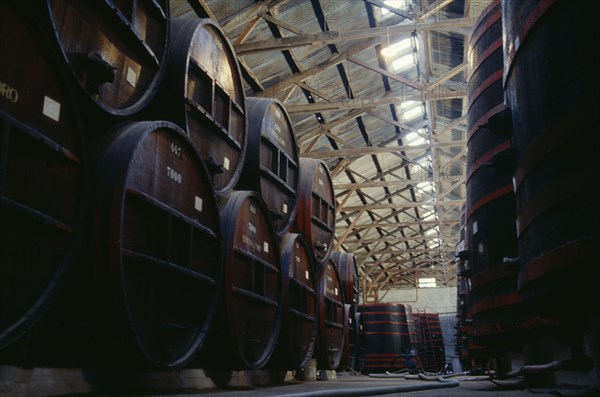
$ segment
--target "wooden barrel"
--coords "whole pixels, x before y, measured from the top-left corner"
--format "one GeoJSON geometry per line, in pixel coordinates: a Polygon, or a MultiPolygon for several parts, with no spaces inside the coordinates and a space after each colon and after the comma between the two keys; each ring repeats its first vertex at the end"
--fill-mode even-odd
{"type": "Polygon", "coordinates": [[[405,305],[392,303],[383,303],[379,304],[364,304],[358,306],[364,328],[365,342],[365,354],[364,365],[362,369],[365,373],[382,372],[405,368],[406,360],[410,352],[411,346],[405,305]]]}
{"type": "Polygon", "coordinates": [[[282,321],[280,334],[276,350],[269,364],[271,368],[291,370],[305,368],[309,363],[315,349],[317,328],[317,303],[315,287],[314,266],[314,260],[311,250],[303,236],[299,234],[286,233],[280,242],[281,262],[281,269],[283,280],[282,305],[282,321]]]}
{"type": "Polygon", "coordinates": [[[248,114],[248,126],[247,147],[243,169],[241,177],[236,188],[242,190],[252,190],[261,194],[271,212],[276,231],[280,235],[288,231],[296,216],[297,194],[299,179],[299,155],[294,132],[290,118],[283,104],[275,99],[248,98],[246,101],[248,114]]]}
{"type": "Polygon", "coordinates": [[[172,19],[170,37],[170,53],[168,57],[164,79],[157,96],[146,115],[147,117],[172,121],[187,131],[192,140],[196,145],[212,176],[215,190],[219,194],[226,193],[234,188],[241,174],[247,142],[246,137],[246,107],[241,75],[235,54],[224,33],[214,20],[195,19],[172,19]]]}
{"type": "Polygon", "coordinates": [[[598,2],[549,0],[540,2],[518,1],[503,1],[502,6],[505,37],[505,97],[512,114],[513,137],[516,159],[514,182],[516,194],[518,243],[520,260],[519,281],[520,294],[526,304],[542,312],[583,319],[591,314],[583,302],[596,302],[600,296],[594,276],[599,258],[599,212],[595,194],[600,184],[600,177],[597,171],[600,159],[600,139],[597,131],[600,94],[595,79],[600,66],[598,56],[589,56],[590,40],[597,35],[596,16],[600,11],[598,2]],[[531,68],[541,64],[544,68],[531,68]]]}
{"type": "Polygon", "coordinates": [[[69,73],[61,68],[60,55],[55,52],[46,36],[28,16],[27,10],[20,11],[18,2],[0,2],[0,47],[7,55],[0,64],[0,349],[21,336],[44,315],[62,286],[80,244],[83,216],[84,183],[86,163],[82,128],[76,103],[69,82],[69,73]]]}
{"type": "Polygon", "coordinates": [[[514,259],[517,255],[515,200],[511,176],[499,175],[490,163],[495,156],[512,148],[508,131],[498,131],[494,134],[482,126],[488,124],[488,119],[504,110],[502,83],[503,74],[502,13],[499,0],[494,0],[482,13],[475,25],[468,47],[469,71],[469,82],[467,124],[468,133],[467,148],[466,218],[467,247],[471,282],[469,310],[473,320],[474,343],[498,345],[516,342],[516,338],[520,333],[520,321],[524,320],[517,288],[518,265],[514,259]],[[511,258],[512,262],[505,263],[503,258],[511,258]]]}
{"type": "Polygon", "coordinates": [[[344,298],[344,302],[351,305],[358,305],[360,296],[360,285],[357,261],[354,254],[345,252],[334,252],[331,258],[336,264],[342,283],[342,290],[344,298]]]}
{"type": "MultiPolygon", "coordinates": [[[[94,180],[96,184],[91,241],[92,259],[95,263],[96,282],[100,288],[110,323],[117,321],[127,343],[131,343],[146,362],[158,367],[177,367],[187,362],[203,342],[214,316],[218,296],[221,272],[220,227],[216,200],[208,174],[193,146],[182,130],[169,122],[140,122],[121,125],[106,138],[105,147],[97,163],[94,180]]],[[[126,345],[123,351],[119,351],[112,357],[123,357],[130,347],[126,345]]]]}
{"type": "Polygon", "coordinates": [[[341,360],[344,341],[344,306],[342,294],[342,287],[340,278],[334,262],[328,260],[317,265],[317,278],[316,282],[318,311],[318,326],[317,343],[315,354],[317,361],[317,367],[320,369],[333,369],[337,368],[341,360]]]}
{"type": "Polygon", "coordinates": [[[280,256],[275,233],[266,204],[257,193],[248,191],[234,191],[222,197],[219,204],[223,238],[222,247],[224,254],[224,280],[218,312],[216,326],[213,331],[209,348],[205,356],[207,368],[246,369],[258,369],[266,364],[273,353],[279,336],[282,311],[281,303],[283,284],[280,256]]]}
{"type": "Polygon", "coordinates": [[[333,183],[327,166],[323,161],[307,158],[300,158],[300,181],[298,189],[298,202],[297,213],[294,230],[304,235],[311,246],[318,262],[323,263],[328,259],[331,253],[335,231],[335,222],[336,204],[333,183]]]}
{"type": "Polygon", "coordinates": [[[169,25],[169,0],[121,0],[115,1],[45,0],[47,14],[50,19],[55,37],[72,72],[89,97],[102,109],[110,114],[122,116],[134,115],[146,107],[156,92],[157,85],[162,78],[164,59],[167,53],[169,25]]]}

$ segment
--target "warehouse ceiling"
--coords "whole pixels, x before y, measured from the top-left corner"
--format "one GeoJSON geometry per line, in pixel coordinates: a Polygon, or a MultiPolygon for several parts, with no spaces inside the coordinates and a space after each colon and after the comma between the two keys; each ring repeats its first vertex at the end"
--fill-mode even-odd
{"type": "Polygon", "coordinates": [[[219,22],[238,54],[247,96],[274,97],[284,102],[291,117],[302,156],[323,159],[331,170],[337,199],[336,250],[354,253],[358,260],[365,296],[369,301],[380,299],[391,288],[413,288],[419,286],[454,286],[456,282],[454,250],[459,240],[460,209],[465,197],[465,179],[467,48],[469,33],[477,18],[490,1],[448,0],[381,1],[377,0],[234,0],[171,0],[171,17],[211,17],[219,22]]]}

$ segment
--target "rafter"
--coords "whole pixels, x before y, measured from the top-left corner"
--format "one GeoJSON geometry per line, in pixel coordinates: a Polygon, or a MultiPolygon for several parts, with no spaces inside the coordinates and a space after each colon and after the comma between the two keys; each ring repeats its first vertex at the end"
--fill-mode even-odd
{"type": "MultiPolygon", "coordinates": [[[[358,29],[344,32],[336,31],[328,31],[311,34],[307,34],[297,33],[298,30],[286,23],[286,29],[298,34],[298,36],[263,40],[245,43],[235,46],[236,53],[240,55],[268,51],[280,50],[309,45],[322,45],[333,44],[345,41],[355,41],[386,36],[395,35],[417,31],[438,30],[447,30],[467,27],[472,25],[473,21],[468,18],[458,18],[449,20],[426,22],[412,23],[383,27],[364,29],[358,29]]],[[[280,23],[284,21],[273,22],[280,23]]]]}
{"type": "Polygon", "coordinates": [[[389,204],[370,204],[359,206],[350,206],[344,207],[342,211],[352,211],[373,210],[388,209],[405,208],[409,208],[427,206],[459,206],[463,204],[465,200],[447,200],[443,201],[436,201],[424,202],[420,203],[408,202],[389,204]]]}
{"type": "Polygon", "coordinates": [[[417,145],[409,146],[411,145],[391,147],[386,146],[384,147],[374,146],[355,148],[342,149],[329,151],[318,151],[307,153],[303,153],[302,156],[317,159],[340,158],[355,156],[361,156],[385,153],[393,153],[413,151],[420,151],[445,147],[457,147],[464,146],[467,142],[460,140],[455,141],[448,141],[417,145]]]}

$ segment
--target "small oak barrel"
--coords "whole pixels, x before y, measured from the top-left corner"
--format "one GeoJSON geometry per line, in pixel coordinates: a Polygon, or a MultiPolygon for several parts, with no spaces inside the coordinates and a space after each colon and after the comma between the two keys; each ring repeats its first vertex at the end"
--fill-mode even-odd
{"type": "Polygon", "coordinates": [[[275,233],[268,210],[263,200],[257,193],[248,191],[232,191],[221,198],[219,205],[223,238],[222,244],[224,256],[224,278],[216,323],[213,329],[207,353],[203,356],[206,360],[206,368],[243,369],[258,369],[266,365],[275,348],[279,334],[282,311],[281,301],[283,280],[278,246],[275,233]]]}
{"type": "Polygon", "coordinates": [[[156,92],[157,86],[162,77],[168,42],[169,24],[169,0],[111,0],[91,1],[69,0],[45,0],[47,14],[50,19],[58,43],[74,76],[90,98],[102,109],[112,115],[132,116],[146,107],[156,92]]]}
{"type": "MultiPolygon", "coordinates": [[[[118,321],[125,338],[145,362],[157,367],[169,368],[186,364],[203,342],[214,316],[222,270],[221,262],[220,227],[216,200],[208,174],[188,137],[174,123],[158,122],[125,123],[106,136],[104,149],[96,164],[94,205],[92,220],[91,257],[95,264],[95,277],[109,315],[106,321],[118,321]]],[[[127,344],[113,357],[122,357],[133,348],[127,344]]]]}
{"type": "Polygon", "coordinates": [[[590,56],[591,41],[598,36],[597,16],[600,12],[600,6],[598,2],[553,0],[536,2],[503,0],[502,5],[505,46],[504,88],[506,101],[511,111],[513,130],[512,141],[515,149],[516,167],[514,178],[517,213],[517,229],[520,264],[519,273],[519,291],[524,303],[538,312],[584,320],[592,313],[582,302],[597,302],[600,295],[595,276],[600,256],[599,228],[600,221],[596,192],[599,186],[600,141],[598,131],[600,95],[596,81],[600,63],[599,56],[590,56]]]}
{"type": "Polygon", "coordinates": [[[187,131],[191,139],[196,145],[212,176],[215,190],[218,194],[226,193],[234,188],[241,174],[246,147],[246,107],[241,75],[235,54],[224,33],[215,21],[208,19],[176,19],[171,20],[170,50],[164,79],[157,96],[147,113],[147,117],[168,120],[174,122],[187,131]]]}
{"type": "Polygon", "coordinates": [[[315,349],[317,328],[317,304],[314,273],[314,260],[311,249],[301,234],[286,233],[280,242],[281,262],[281,268],[283,280],[282,307],[282,322],[280,335],[275,352],[269,364],[271,368],[291,370],[305,368],[309,363],[315,349]]]}
{"type": "Polygon", "coordinates": [[[522,334],[519,322],[524,320],[517,288],[518,265],[513,261],[517,256],[517,249],[515,199],[510,175],[500,175],[490,164],[495,157],[511,148],[509,131],[498,131],[494,134],[487,128],[483,127],[491,117],[504,110],[502,83],[503,70],[502,31],[502,13],[499,0],[494,0],[482,13],[475,25],[468,47],[469,69],[469,82],[467,124],[468,131],[467,150],[466,215],[467,250],[469,254],[469,266],[471,279],[470,302],[469,310],[473,320],[474,342],[480,344],[491,344],[497,346],[513,344],[522,334]],[[511,258],[513,262],[505,263],[503,258],[511,258]]]}
{"type": "Polygon", "coordinates": [[[358,310],[361,314],[361,318],[364,334],[364,343],[365,355],[362,370],[367,373],[397,370],[405,367],[407,355],[410,351],[411,346],[405,305],[389,303],[381,304],[364,304],[359,306],[358,310]]]}
{"type": "Polygon", "coordinates": [[[276,231],[280,234],[287,232],[296,216],[297,193],[299,178],[299,158],[294,131],[288,114],[283,104],[277,100],[254,98],[248,98],[246,102],[248,115],[248,127],[247,146],[243,170],[241,177],[236,188],[242,190],[252,190],[261,194],[271,212],[276,231]]]}
{"type": "Polygon", "coordinates": [[[336,204],[333,183],[327,166],[323,161],[307,158],[300,158],[300,181],[298,189],[298,205],[294,231],[304,235],[311,246],[318,262],[323,263],[328,259],[331,253],[335,231],[335,218],[336,204]]]}
{"type": "Polygon", "coordinates": [[[28,16],[28,10],[19,10],[20,2],[4,1],[0,3],[0,47],[6,55],[0,63],[0,348],[4,347],[22,335],[45,314],[62,287],[79,247],[84,216],[83,205],[85,169],[86,165],[82,126],[79,119],[79,112],[70,86],[69,71],[61,69],[60,54],[55,53],[47,37],[28,16]]]}
{"type": "Polygon", "coordinates": [[[318,309],[318,326],[317,343],[315,354],[317,361],[317,365],[319,369],[333,369],[337,368],[341,360],[344,341],[344,308],[341,279],[333,261],[329,260],[317,265],[317,278],[316,282],[318,309]]]}

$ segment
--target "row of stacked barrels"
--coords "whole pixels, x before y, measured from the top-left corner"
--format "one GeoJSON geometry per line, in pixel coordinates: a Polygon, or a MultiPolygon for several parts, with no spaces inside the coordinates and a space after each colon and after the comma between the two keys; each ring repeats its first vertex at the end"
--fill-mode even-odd
{"type": "Polygon", "coordinates": [[[0,363],[14,365],[149,368],[174,368],[186,365],[214,369],[304,368],[314,355],[323,369],[335,368],[354,346],[342,344],[358,299],[358,274],[353,254],[331,254],[335,229],[335,200],[331,176],[324,162],[299,157],[292,124],[283,105],[276,100],[245,98],[240,70],[233,49],[217,23],[208,19],[171,19],[168,0],[115,1],[37,0],[34,8],[16,1],[0,3],[0,47],[14,55],[0,65],[0,363]],[[348,277],[352,297],[346,302],[343,284],[348,277]],[[346,270],[339,262],[355,263],[346,270]]]}
{"type": "Polygon", "coordinates": [[[444,368],[446,361],[442,332],[438,314],[414,311],[410,305],[397,303],[371,303],[359,305],[358,310],[360,316],[359,321],[361,330],[359,344],[361,352],[360,359],[357,369],[365,373],[375,373],[405,370],[417,372],[439,372],[444,368]]]}
{"type": "MultiPolygon", "coordinates": [[[[488,356],[500,371],[510,371],[510,362],[505,363],[508,352],[551,336],[566,346],[573,346],[572,354],[574,359],[583,357],[584,334],[598,314],[586,310],[584,303],[598,300],[598,290],[593,280],[582,276],[593,273],[593,264],[598,262],[598,210],[590,190],[599,183],[598,174],[592,171],[598,161],[598,135],[594,133],[593,108],[599,106],[600,94],[589,82],[598,66],[598,58],[585,55],[591,39],[596,37],[590,15],[594,13],[581,2],[572,3],[560,0],[538,2],[497,0],[489,5],[475,25],[469,44],[468,137],[468,170],[464,251],[458,254],[466,279],[462,291],[467,313],[458,313],[464,326],[469,322],[473,335],[462,335],[471,341],[470,348],[465,346],[466,356],[488,356]]],[[[525,357],[526,363],[536,364],[553,360],[552,353],[525,357]]],[[[591,350],[589,342],[587,354],[600,358],[599,352],[591,350]]]]}

